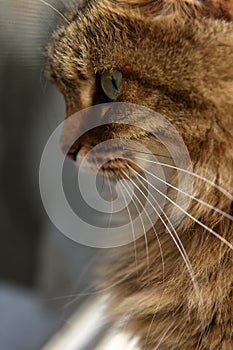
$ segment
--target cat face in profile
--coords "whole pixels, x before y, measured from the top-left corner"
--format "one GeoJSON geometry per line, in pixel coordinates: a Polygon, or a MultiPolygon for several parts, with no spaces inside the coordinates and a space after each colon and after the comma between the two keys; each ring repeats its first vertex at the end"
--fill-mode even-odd
{"type": "MultiPolygon", "coordinates": [[[[127,326],[140,336],[147,349],[208,349],[233,349],[232,323],[233,319],[233,268],[232,253],[233,235],[232,212],[233,166],[233,21],[233,1],[198,1],[94,0],[84,2],[66,14],[66,21],[55,32],[48,50],[48,76],[57,86],[63,94],[66,102],[66,120],[75,113],[94,105],[120,102],[142,106],[162,115],[176,129],[186,145],[192,162],[194,181],[190,205],[184,218],[177,228],[175,238],[171,239],[164,220],[165,214],[146,235],[147,239],[140,239],[136,242],[137,262],[135,266],[135,255],[131,246],[122,247],[122,255],[111,262],[109,272],[105,272],[104,285],[116,284],[113,291],[116,301],[112,313],[118,317],[128,314],[132,315],[127,326]],[[161,248],[163,252],[163,269],[161,265],[161,248]],[[154,233],[155,228],[159,239],[159,245],[154,233]],[[148,267],[148,255],[151,261],[148,267]]],[[[119,138],[134,140],[146,146],[150,145],[153,152],[169,158],[167,151],[161,148],[154,136],[141,127],[126,125],[103,125],[88,132],[74,142],[70,143],[70,136],[91,121],[92,115],[88,114],[86,120],[77,121],[73,128],[64,126],[62,137],[63,151],[73,160],[84,157],[94,146],[109,139],[119,138]]],[[[123,159],[116,159],[105,164],[104,171],[112,177],[126,174],[132,178],[132,165],[123,159]]],[[[149,130],[163,134],[169,139],[170,134],[158,124],[153,115],[140,112],[137,116],[131,115],[130,119],[143,121],[149,130]]],[[[104,111],[98,118],[104,118],[104,111]]]]}

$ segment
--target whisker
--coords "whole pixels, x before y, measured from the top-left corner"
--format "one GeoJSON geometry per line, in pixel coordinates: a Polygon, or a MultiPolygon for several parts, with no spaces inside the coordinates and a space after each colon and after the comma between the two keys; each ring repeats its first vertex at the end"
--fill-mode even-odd
{"type": "Polygon", "coordinates": [[[102,185],[100,193],[101,196],[103,194],[104,184],[105,180],[105,176],[102,176],[102,185]]]}
{"type": "Polygon", "coordinates": [[[70,22],[59,10],[49,3],[47,1],[43,0],[38,0],[45,5],[46,6],[47,6],[57,13],[67,24],[70,24],[70,22]]]}
{"type": "MultiPolygon", "coordinates": [[[[195,177],[199,179],[204,181],[213,187],[217,189],[221,192],[227,197],[231,200],[233,201],[233,195],[231,194],[226,190],[222,187],[209,180],[202,176],[186,169],[181,168],[168,164],[162,162],[154,161],[148,159],[135,156],[134,157],[135,159],[139,159],[147,162],[155,164],[160,165],[173,169],[186,173],[195,177]]],[[[137,151],[138,153],[142,153],[143,152],[137,151]]],[[[148,153],[148,154],[152,155],[149,153],[148,153]]]]}
{"type": "MultiPolygon", "coordinates": [[[[112,200],[111,202],[111,211],[108,223],[107,231],[108,229],[107,233],[109,231],[111,222],[112,220],[113,204],[112,200]]],[[[112,190],[111,183],[108,173],[105,174],[105,175],[107,178],[108,183],[110,190],[112,199],[113,199],[113,194],[112,190]]]]}
{"type": "MultiPolygon", "coordinates": [[[[155,229],[151,219],[148,213],[145,210],[145,213],[150,222],[151,226],[153,229],[155,235],[158,242],[160,253],[162,265],[162,270],[163,280],[164,282],[165,268],[164,256],[163,252],[162,247],[158,234],[155,229]]],[[[127,174],[123,172],[124,174],[133,185],[137,187],[138,191],[139,189],[139,188],[127,174]]],[[[142,207],[143,207],[142,203],[138,197],[137,199],[142,207]]],[[[146,229],[144,229],[145,235],[146,238],[146,229]]],[[[146,198],[144,194],[143,193],[144,198],[146,198]]]]}
{"type": "MultiPolygon", "coordinates": [[[[137,254],[136,239],[133,223],[132,216],[128,207],[126,198],[125,197],[124,193],[120,187],[119,185],[119,188],[123,197],[125,204],[127,210],[131,225],[133,238],[134,250],[135,256],[135,260],[136,270],[138,271],[137,254]]],[[[122,185],[122,182],[121,183],[122,185]]]]}
{"type": "MultiPolygon", "coordinates": [[[[152,222],[149,215],[148,215],[146,211],[145,212],[150,222],[151,226],[152,227],[157,239],[159,246],[160,254],[162,262],[162,274],[163,278],[162,280],[164,284],[165,269],[165,266],[163,252],[160,240],[152,222]]],[[[149,335],[154,319],[155,319],[156,311],[159,307],[159,305],[158,304],[154,310],[154,314],[148,330],[144,348],[145,349],[148,339],[149,335]]],[[[136,185],[133,180],[129,177],[128,176],[127,174],[123,172],[124,174],[132,184],[136,186],[136,185]]],[[[162,297],[165,291],[166,290],[163,290],[162,295],[162,297]]],[[[145,237],[146,235],[146,229],[145,232],[145,237]]],[[[145,198],[146,198],[144,194],[143,194],[145,198]]],[[[140,204],[142,205],[141,201],[140,204]]],[[[139,191],[139,188],[138,189],[139,191]]],[[[153,205],[152,206],[153,208],[153,205]]]]}
{"type": "Polygon", "coordinates": [[[143,154],[152,155],[159,157],[170,159],[172,159],[172,157],[170,156],[163,155],[159,154],[146,152],[144,151],[140,151],[136,149],[131,149],[125,148],[123,145],[123,150],[125,150],[129,151],[143,154]]]}
{"type": "MultiPolygon", "coordinates": [[[[173,185],[157,176],[153,174],[153,178],[154,177],[163,183],[174,189],[188,197],[194,200],[199,203],[204,205],[209,208],[219,213],[225,217],[233,221],[233,216],[210,204],[188,193],[187,193],[179,188],[173,185]]],[[[151,175],[152,175],[149,171],[148,173],[151,175]]]]}
{"type": "MultiPolygon", "coordinates": [[[[172,227],[179,243],[182,246],[180,247],[177,246],[179,250],[179,252],[181,248],[185,256],[184,259],[186,262],[185,258],[186,259],[189,261],[190,267],[191,267],[191,264],[188,257],[184,247],[174,227],[167,216],[164,212],[156,199],[152,197],[152,196],[149,192],[149,194],[156,203],[160,209],[163,213],[166,218],[172,227]]],[[[164,225],[168,230],[171,235],[172,238],[174,238],[174,241],[176,245],[177,245],[174,237],[171,231],[163,219],[159,214],[157,210],[153,205],[149,199],[145,197],[148,201],[155,211],[160,218],[164,225]]],[[[144,180],[145,180],[142,176],[141,174],[140,174],[136,171],[129,165],[128,165],[135,174],[138,178],[138,176],[144,180]]],[[[191,274],[193,280],[193,278],[194,274],[191,268],[190,274],[191,274]]],[[[139,192],[140,190],[144,196],[146,195],[138,188],[139,192]]],[[[142,186],[144,186],[142,182],[141,181],[142,186]]],[[[151,183],[150,185],[153,187],[151,183]]],[[[131,181],[133,181],[132,178],[131,181]]],[[[138,179],[139,181],[141,180],[139,179],[138,179]]],[[[135,185],[137,186],[136,183],[135,185]]],[[[195,278],[194,279],[195,281],[195,278]]]]}
{"type": "MultiPolygon", "coordinates": [[[[150,263],[149,260],[149,255],[148,242],[146,234],[146,230],[144,224],[144,223],[140,215],[140,212],[138,207],[134,199],[133,198],[133,192],[129,186],[127,186],[127,182],[125,185],[122,181],[121,185],[122,184],[126,191],[127,191],[128,195],[130,195],[129,190],[128,192],[127,188],[131,190],[132,197],[131,198],[131,199],[133,203],[136,208],[138,215],[140,218],[141,223],[142,223],[144,235],[146,248],[147,265],[148,272],[149,270],[150,263]]],[[[139,198],[137,196],[137,200],[142,207],[142,204],[139,198]]]]}
{"type": "MultiPolygon", "coordinates": [[[[152,187],[153,188],[165,198],[171,202],[174,206],[180,210],[186,215],[193,220],[202,227],[211,233],[216,237],[222,241],[224,243],[231,249],[233,250],[233,245],[215,231],[211,229],[200,221],[194,217],[185,210],[162,192],[154,186],[151,184],[150,184],[152,187]]],[[[141,167],[141,169],[152,176],[156,176],[147,170],[141,167]]],[[[134,171],[134,170],[131,166],[130,168],[134,171]]],[[[137,173],[137,174],[141,176],[141,175],[137,173]]]]}
{"type": "MultiPolygon", "coordinates": [[[[186,251],[181,241],[177,232],[169,219],[166,214],[161,207],[156,199],[152,197],[152,196],[149,192],[149,194],[155,202],[173,229],[176,239],[170,229],[163,219],[159,214],[157,210],[145,195],[143,192],[142,193],[148,201],[153,208],[168,231],[171,237],[179,251],[185,263],[191,278],[197,298],[200,311],[201,315],[203,315],[203,304],[199,289],[198,283],[195,276],[192,266],[186,251]]],[[[140,181],[139,177],[144,180],[145,180],[142,175],[141,175],[136,171],[129,165],[128,165],[137,177],[140,183],[141,183],[143,187],[145,185],[140,181]]],[[[139,188],[137,190],[141,191],[139,188]]],[[[153,187],[151,183],[150,185],[153,187]]],[[[133,181],[132,178],[131,181],[133,181]]]]}

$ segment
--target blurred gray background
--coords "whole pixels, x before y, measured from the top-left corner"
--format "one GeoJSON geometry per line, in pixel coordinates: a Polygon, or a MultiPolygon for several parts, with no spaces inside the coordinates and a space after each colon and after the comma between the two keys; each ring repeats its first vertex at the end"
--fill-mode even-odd
{"type": "MultiPolygon", "coordinates": [[[[42,204],[39,189],[39,164],[43,149],[50,134],[63,119],[65,111],[65,105],[62,97],[51,84],[46,81],[43,72],[46,61],[46,44],[59,19],[58,13],[37,0],[0,0],[0,169],[1,173],[0,200],[1,229],[0,234],[0,350],[33,350],[40,349],[54,331],[63,325],[67,320],[69,315],[77,308],[92,289],[92,269],[100,252],[98,250],[82,246],[70,240],[57,231],[48,218],[42,204]]],[[[58,9],[63,9],[62,2],[57,0],[48,2],[58,9]]],[[[53,182],[51,177],[47,183],[53,182]]]]}

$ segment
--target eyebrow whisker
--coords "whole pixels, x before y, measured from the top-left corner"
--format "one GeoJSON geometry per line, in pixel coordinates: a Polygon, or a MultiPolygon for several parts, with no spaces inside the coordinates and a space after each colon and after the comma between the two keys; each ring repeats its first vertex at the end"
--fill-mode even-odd
{"type": "Polygon", "coordinates": [[[68,24],[70,24],[70,22],[59,10],[49,3],[47,1],[43,0],[38,0],[45,5],[46,6],[47,6],[57,13],[61,18],[63,18],[64,21],[68,24]]]}

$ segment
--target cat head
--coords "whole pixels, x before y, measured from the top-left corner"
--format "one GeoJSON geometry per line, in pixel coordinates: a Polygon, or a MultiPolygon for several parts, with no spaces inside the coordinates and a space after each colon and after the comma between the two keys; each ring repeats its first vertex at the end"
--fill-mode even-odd
{"type": "MultiPolygon", "coordinates": [[[[96,1],[83,1],[79,8],[67,14],[67,22],[56,30],[48,50],[48,76],[58,87],[64,96],[66,104],[66,118],[93,105],[115,102],[120,102],[140,105],[159,113],[171,123],[181,136],[187,146],[195,171],[217,183],[225,183],[226,189],[231,190],[233,184],[232,157],[233,127],[233,72],[232,68],[233,46],[233,31],[230,8],[222,6],[222,2],[180,1],[136,1],[110,0],[96,1]]],[[[89,113],[86,119],[82,118],[71,127],[64,127],[62,138],[63,151],[73,159],[84,156],[93,146],[108,139],[125,137],[146,144],[155,142],[154,152],[161,152],[152,135],[141,128],[119,125],[115,127],[110,125],[94,128],[71,144],[69,140],[75,129],[85,129],[84,123],[90,123],[92,117],[89,113]]],[[[141,112],[135,118],[142,121],[154,132],[158,129],[152,115],[144,117],[141,112]]],[[[104,169],[119,172],[125,163],[111,161],[104,169]]],[[[102,118],[105,112],[101,112],[98,118],[102,118]]],[[[202,192],[205,188],[200,187],[197,192],[202,192]]]]}

